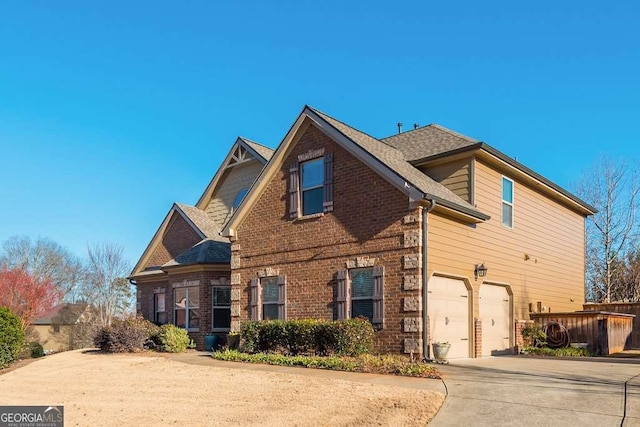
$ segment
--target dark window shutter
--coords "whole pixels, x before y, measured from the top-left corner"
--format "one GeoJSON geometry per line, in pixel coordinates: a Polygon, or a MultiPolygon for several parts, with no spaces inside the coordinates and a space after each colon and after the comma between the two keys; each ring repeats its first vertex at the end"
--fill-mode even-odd
{"type": "Polygon", "coordinates": [[[376,266],[373,273],[374,279],[373,311],[373,324],[377,326],[382,327],[383,321],[383,297],[384,289],[383,291],[384,268],[381,266],[376,266]]]}
{"type": "Polygon", "coordinates": [[[292,219],[298,217],[299,184],[299,163],[296,161],[294,161],[291,166],[289,172],[289,214],[292,219]]]}
{"type": "Polygon", "coordinates": [[[348,270],[340,270],[337,274],[337,295],[336,299],[337,311],[337,316],[338,320],[348,319],[348,311],[347,284],[348,270]]]}
{"type": "Polygon", "coordinates": [[[323,211],[328,212],[333,211],[333,153],[326,153],[324,157],[324,190],[323,211]]]}
{"type": "Polygon", "coordinates": [[[278,288],[278,320],[286,320],[286,275],[280,275],[277,280],[278,288]]]}
{"type": "Polygon", "coordinates": [[[255,321],[259,320],[259,310],[258,312],[259,304],[259,285],[260,283],[259,278],[252,278],[251,280],[250,289],[251,293],[250,298],[250,318],[255,321]]]}

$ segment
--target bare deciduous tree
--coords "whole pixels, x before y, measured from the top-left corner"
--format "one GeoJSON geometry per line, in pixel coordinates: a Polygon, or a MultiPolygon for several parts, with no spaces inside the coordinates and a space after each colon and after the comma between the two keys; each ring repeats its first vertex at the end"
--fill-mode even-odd
{"type": "Polygon", "coordinates": [[[577,194],[600,211],[588,220],[586,228],[587,250],[586,255],[587,299],[596,302],[608,302],[624,298],[627,291],[623,289],[622,282],[627,256],[638,236],[638,223],[637,218],[640,186],[637,180],[637,172],[624,162],[602,157],[590,171],[584,174],[578,186],[577,194]]]}
{"type": "Polygon", "coordinates": [[[83,273],[82,263],[79,259],[57,243],[49,239],[42,238],[32,241],[28,236],[14,236],[3,242],[0,252],[0,264],[10,269],[21,269],[42,280],[50,280],[52,284],[64,294],[70,293],[82,279],[83,273]]]}
{"type": "Polygon", "coordinates": [[[88,257],[86,269],[86,277],[82,287],[82,294],[85,300],[94,305],[98,314],[98,323],[102,325],[109,325],[114,317],[131,314],[134,306],[134,294],[132,286],[126,278],[130,270],[130,265],[123,257],[123,246],[109,242],[88,247],[88,257]]]}

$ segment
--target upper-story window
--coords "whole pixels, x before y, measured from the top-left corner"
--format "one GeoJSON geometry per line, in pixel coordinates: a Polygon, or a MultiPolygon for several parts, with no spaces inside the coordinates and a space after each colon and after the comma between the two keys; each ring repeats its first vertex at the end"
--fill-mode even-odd
{"type": "Polygon", "coordinates": [[[248,192],[248,188],[242,188],[236,195],[234,199],[232,208],[234,212],[239,206],[248,192]]]}
{"type": "Polygon", "coordinates": [[[513,222],[514,211],[513,213],[514,208],[513,204],[514,200],[514,185],[513,181],[506,177],[502,177],[502,225],[506,227],[513,228],[514,220],[513,222]]]}
{"type": "Polygon", "coordinates": [[[309,215],[323,212],[323,199],[324,169],[323,158],[318,158],[301,164],[301,189],[302,215],[309,215]]]}
{"type": "Polygon", "coordinates": [[[333,210],[333,153],[324,154],[324,150],[317,150],[298,156],[298,160],[290,166],[289,181],[289,210],[290,218],[294,219],[302,216],[306,216],[328,212],[333,210]]]}

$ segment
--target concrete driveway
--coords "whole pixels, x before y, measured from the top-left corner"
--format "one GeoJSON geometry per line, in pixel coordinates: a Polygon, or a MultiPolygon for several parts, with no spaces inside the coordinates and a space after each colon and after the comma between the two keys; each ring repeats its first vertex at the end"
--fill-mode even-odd
{"type": "Polygon", "coordinates": [[[640,426],[640,359],[606,359],[602,358],[570,359],[535,358],[520,356],[504,356],[461,361],[439,366],[447,392],[445,403],[430,424],[434,426],[605,426],[640,426]]]}

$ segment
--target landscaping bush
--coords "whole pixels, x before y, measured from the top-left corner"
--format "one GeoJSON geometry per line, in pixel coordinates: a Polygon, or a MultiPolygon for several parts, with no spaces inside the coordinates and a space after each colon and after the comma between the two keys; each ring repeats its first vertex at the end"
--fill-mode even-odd
{"type": "Polygon", "coordinates": [[[285,321],[275,320],[257,322],[253,321],[243,323],[241,327],[241,350],[251,353],[262,352],[273,352],[293,355],[304,354],[313,354],[324,355],[333,354],[353,356],[369,352],[373,349],[374,332],[373,327],[367,319],[359,318],[336,321],[327,321],[311,319],[285,321]]]}
{"type": "Polygon", "coordinates": [[[300,366],[310,368],[315,368],[357,372],[377,373],[430,378],[439,378],[437,371],[433,366],[416,362],[412,362],[401,356],[395,355],[383,355],[379,356],[369,355],[362,355],[355,357],[325,356],[288,356],[280,354],[261,353],[249,354],[227,349],[222,351],[213,353],[213,359],[228,361],[237,361],[251,363],[262,363],[283,366],[300,366]]]}
{"type": "Polygon", "coordinates": [[[525,353],[530,354],[546,356],[567,357],[590,357],[594,355],[586,348],[577,348],[569,347],[553,349],[548,347],[525,347],[525,353]]]}
{"type": "Polygon", "coordinates": [[[522,330],[522,335],[525,341],[525,347],[545,347],[547,339],[547,335],[539,324],[534,323],[527,326],[522,330]]]}
{"type": "Polygon", "coordinates": [[[40,343],[36,342],[33,342],[29,343],[30,354],[31,358],[35,358],[44,357],[45,353],[43,347],[40,343]]]}
{"type": "Polygon", "coordinates": [[[11,362],[15,360],[22,348],[24,337],[24,333],[20,319],[6,308],[0,306],[0,368],[8,366],[11,362]]]}
{"type": "Polygon", "coordinates": [[[94,345],[103,351],[112,353],[131,352],[135,352],[155,347],[151,337],[157,334],[159,327],[148,321],[138,317],[132,317],[125,320],[116,320],[109,326],[103,327],[99,329],[94,339],[94,345]]]}
{"type": "Polygon", "coordinates": [[[186,330],[172,325],[163,325],[160,329],[158,335],[160,345],[158,346],[162,351],[174,353],[184,352],[190,344],[190,339],[186,330]]]}

